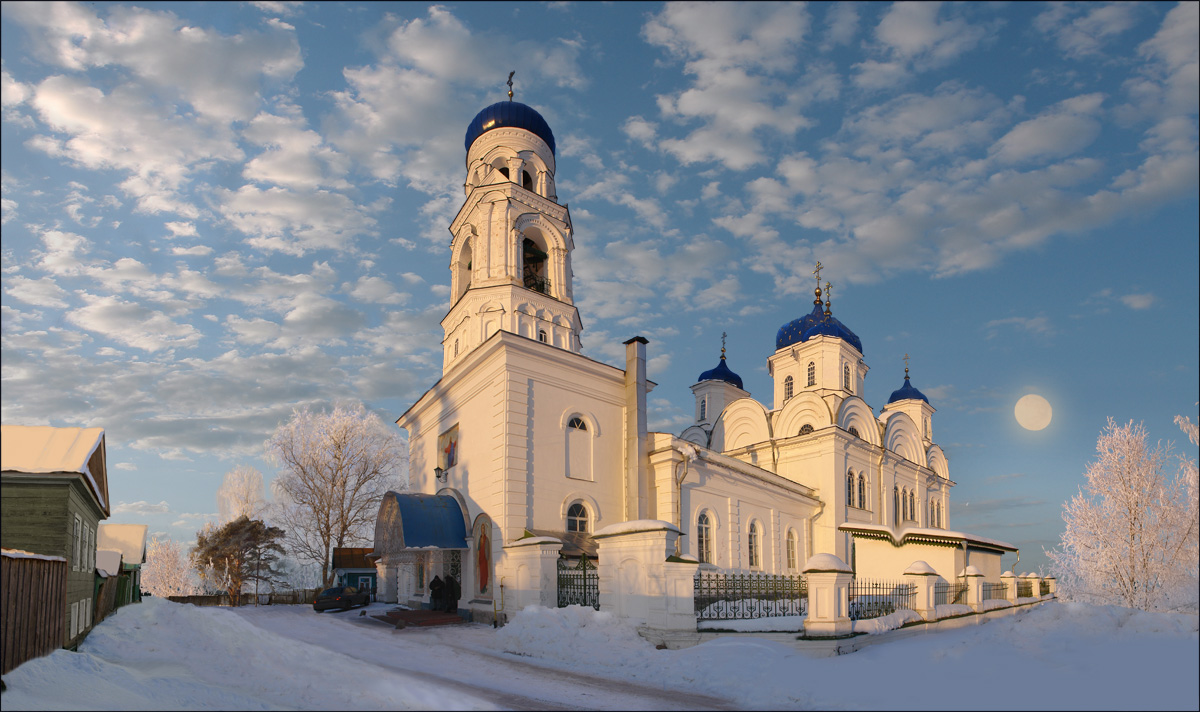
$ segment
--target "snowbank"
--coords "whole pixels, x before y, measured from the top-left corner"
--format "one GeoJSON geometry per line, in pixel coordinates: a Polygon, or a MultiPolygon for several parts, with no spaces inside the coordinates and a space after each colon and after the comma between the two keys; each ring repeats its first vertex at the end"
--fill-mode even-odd
{"type": "Polygon", "coordinates": [[[910,622],[918,622],[923,620],[919,614],[909,609],[899,609],[895,613],[872,619],[853,621],[853,631],[857,633],[878,634],[897,629],[910,622]]]}
{"type": "Polygon", "coordinates": [[[723,630],[729,630],[741,632],[803,632],[803,626],[806,619],[805,615],[793,615],[789,616],[779,616],[749,619],[727,620],[700,620],[698,627],[700,631],[723,630]]]}
{"type": "Polygon", "coordinates": [[[971,614],[972,610],[969,605],[959,604],[941,604],[935,606],[935,616],[937,620],[957,616],[971,614]]]}
{"type": "Polygon", "coordinates": [[[624,661],[636,659],[639,653],[654,652],[654,647],[639,635],[633,625],[606,612],[599,612],[589,606],[574,605],[554,610],[532,604],[520,612],[495,634],[495,645],[501,650],[522,655],[551,659],[567,663],[613,665],[620,667],[624,661]]]}

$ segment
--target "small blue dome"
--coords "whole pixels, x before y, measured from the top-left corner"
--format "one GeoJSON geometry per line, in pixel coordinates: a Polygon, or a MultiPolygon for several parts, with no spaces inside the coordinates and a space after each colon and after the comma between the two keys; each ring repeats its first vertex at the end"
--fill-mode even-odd
{"type": "Polygon", "coordinates": [[[468,151],[475,140],[484,133],[490,130],[503,127],[521,128],[533,133],[545,141],[554,155],[556,150],[556,144],[552,131],[541,115],[534,109],[522,103],[509,100],[498,102],[485,108],[478,113],[469,125],[465,137],[465,147],[468,151]]]}
{"type": "Polygon", "coordinates": [[[776,341],[776,350],[798,343],[802,343],[815,336],[821,335],[841,338],[855,348],[861,355],[863,351],[860,339],[835,317],[825,317],[820,304],[815,304],[811,313],[787,323],[778,330],[776,341]]]}
{"type": "Polygon", "coordinates": [[[929,404],[928,398],[917,389],[910,384],[909,378],[906,374],[903,386],[899,389],[893,392],[887,402],[889,404],[902,400],[913,399],[921,400],[929,404]]]}
{"type": "Polygon", "coordinates": [[[726,382],[744,390],[742,379],[735,373],[730,370],[726,364],[726,358],[722,356],[717,366],[710,370],[704,372],[698,377],[698,382],[709,380],[718,380],[726,382]]]}

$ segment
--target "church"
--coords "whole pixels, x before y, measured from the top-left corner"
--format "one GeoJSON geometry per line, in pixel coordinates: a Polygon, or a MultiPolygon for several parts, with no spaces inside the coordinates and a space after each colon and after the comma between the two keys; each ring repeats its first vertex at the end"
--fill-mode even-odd
{"type": "Polygon", "coordinates": [[[950,529],[950,503],[953,486],[945,455],[933,439],[933,407],[907,375],[878,415],[860,396],[868,370],[861,341],[833,312],[827,284],[823,294],[818,270],[812,310],[779,328],[767,365],[774,386],[768,403],[753,399],[722,353],[715,367],[700,374],[694,386],[695,422],[678,435],[647,431],[646,397],[656,384],[646,378],[647,340],[637,335],[626,341],[624,369],[591,359],[581,352],[582,321],[572,295],[572,257],[575,246],[571,215],[556,191],[556,145],[552,129],[535,109],[509,98],[481,110],[466,129],[465,201],[450,225],[450,304],[443,325],[443,376],[396,421],[410,437],[410,491],[388,494],[380,508],[374,537],[382,600],[417,605],[426,602],[432,576],[455,578],[462,592],[458,607],[477,621],[491,621],[513,607],[503,592],[557,586],[551,576],[532,581],[516,564],[516,546],[528,540],[561,542],[561,556],[597,558],[596,535],[648,520],[677,530],[677,558],[706,568],[797,574],[814,554],[833,554],[860,576],[895,579],[915,560],[925,561],[948,581],[972,564],[990,581],[999,581],[1002,555],[1017,550],[1009,544],[950,529]]]}

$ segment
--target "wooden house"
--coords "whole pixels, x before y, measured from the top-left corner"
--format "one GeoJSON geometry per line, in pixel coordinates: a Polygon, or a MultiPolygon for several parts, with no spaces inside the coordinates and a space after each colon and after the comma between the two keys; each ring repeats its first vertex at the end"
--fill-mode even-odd
{"type": "Polygon", "coordinates": [[[104,429],[100,428],[76,428],[0,425],[0,516],[4,520],[0,532],[0,544],[5,548],[64,558],[67,564],[67,578],[64,608],[64,647],[74,648],[93,626],[95,559],[98,524],[110,514],[107,478],[104,429]]]}
{"type": "Polygon", "coordinates": [[[141,567],[145,562],[148,526],[143,524],[115,524],[108,523],[99,525],[98,549],[120,552],[121,558],[119,570],[114,572],[120,576],[115,607],[141,601],[141,567]]]}
{"type": "Polygon", "coordinates": [[[367,557],[373,552],[373,548],[339,548],[333,550],[333,569],[335,576],[335,585],[352,586],[362,590],[374,591],[376,587],[377,571],[373,560],[367,557]]]}

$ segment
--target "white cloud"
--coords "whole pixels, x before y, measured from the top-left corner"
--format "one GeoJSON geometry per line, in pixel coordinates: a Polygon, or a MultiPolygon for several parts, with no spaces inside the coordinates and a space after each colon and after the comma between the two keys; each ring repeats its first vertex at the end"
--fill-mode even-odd
{"type": "Polygon", "coordinates": [[[820,48],[823,51],[828,51],[837,45],[849,45],[857,34],[859,19],[857,4],[852,2],[837,2],[827,6],[825,17],[826,32],[820,48]]]}
{"type": "Polygon", "coordinates": [[[1148,309],[1156,300],[1155,294],[1147,293],[1136,293],[1125,295],[1120,298],[1121,302],[1131,309],[1138,310],[1148,309]]]}
{"type": "Polygon", "coordinates": [[[6,285],[4,292],[24,302],[38,306],[57,308],[63,308],[68,305],[64,298],[68,293],[58,286],[51,278],[45,277],[35,280],[18,275],[5,279],[6,285]]]}
{"type": "Polygon", "coordinates": [[[179,247],[172,247],[171,254],[179,256],[205,256],[210,254],[214,251],[212,248],[204,245],[199,245],[187,248],[179,247]]]}
{"type": "Polygon", "coordinates": [[[1010,327],[1031,333],[1042,335],[1052,335],[1054,331],[1047,317],[1043,316],[1035,317],[1011,317],[993,320],[986,322],[983,328],[988,332],[987,338],[992,339],[998,335],[1001,327],[1010,327]]]}
{"type": "Polygon", "coordinates": [[[216,194],[219,201],[218,210],[238,230],[247,236],[246,243],[264,251],[275,251],[298,256],[316,250],[353,251],[356,236],[374,234],[375,219],[344,195],[323,190],[311,191],[294,191],[279,187],[264,190],[247,184],[236,191],[217,189],[216,194]]]}
{"type": "Polygon", "coordinates": [[[143,515],[169,513],[171,508],[165,500],[158,503],[152,503],[144,501],[138,501],[129,503],[122,501],[113,506],[112,514],[128,514],[143,515]]]}
{"type": "Polygon", "coordinates": [[[1090,145],[1100,133],[1101,124],[1096,117],[1104,98],[1103,94],[1089,94],[1075,97],[1060,102],[1039,116],[1019,124],[998,140],[993,148],[994,155],[1000,162],[1015,163],[1037,158],[1054,158],[1071,155],[1090,145]]]}
{"type": "Polygon", "coordinates": [[[256,116],[241,133],[245,138],[259,145],[267,147],[266,151],[247,162],[242,175],[247,179],[302,190],[312,190],[320,187],[349,188],[351,184],[343,177],[349,169],[349,160],[323,143],[322,137],[308,128],[297,107],[282,107],[292,115],[284,116],[262,113],[256,116]]]}
{"type": "Polygon", "coordinates": [[[1135,23],[1135,5],[1131,3],[1078,4],[1058,3],[1050,6],[1034,19],[1034,27],[1040,31],[1054,36],[1059,47],[1067,56],[1078,58],[1100,53],[1105,41],[1131,28],[1135,23]]]}
{"type": "Polygon", "coordinates": [[[165,223],[165,226],[171,234],[171,238],[193,236],[198,236],[197,230],[193,222],[171,221],[165,223]]]}
{"type": "Polygon", "coordinates": [[[6,109],[15,107],[23,103],[31,96],[32,92],[31,87],[16,80],[9,74],[7,70],[0,70],[0,104],[6,109]]]}
{"type": "Polygon", "coordinates": [[[906,79],[910,71],[922,71],[943,66],[974,48],[987,37],[988,31],[984,26],[970,24],[964,17],[953,15],[964,11],[963,6],[951,6],[951,10],[943,14],[944,5],[939,2],[894,2],[888,9],[875,29],[874,35],[879,44],[877,50],[881,57],[877,59],[869,58],[855,65],[854,84],[867,89],[881,89],[897,85],[906,79]]]}
{"type": "Polygon", "coordinates": [[[65,320],[81,329],[103,335],[122,344],[153,353],[167,348],[195,346],[200,340],[201,334],[190,325],[177,323],[165,314],[135,302],[124,301],[114,296],[98,297],[86,293],[81,295],[87,306],[67,312],[65,320]]]}
{"type": "Polygon", "coordinates": [[[366,303],[397,305],[406,303],[410,297],[409,294],[397,292],[388,281],[380,277],[368,276],[364,275],[358,279],[356,283],[343,285],[343,290],[350,294],[354,299],[366,303]]]}

